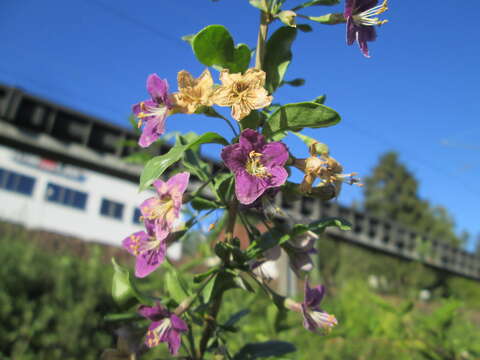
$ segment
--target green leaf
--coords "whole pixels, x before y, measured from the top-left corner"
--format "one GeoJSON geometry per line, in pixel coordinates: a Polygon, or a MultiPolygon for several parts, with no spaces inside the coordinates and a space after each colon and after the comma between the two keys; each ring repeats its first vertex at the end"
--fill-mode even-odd
{"type": "Polygon", "coordinates": [[[351,224],[346,220],[339,218],[330,218],[326,218],[307,224],[296,224],[287,232],[280,228],[276,227],[267,232],[263,233],[260,238],[254,240],[246,250],[246,254],[251,260],[267,250],[277,245],[281,245],[294,238],[303,234],[308,231],[311,231],[317,234],[322,234],[327,227],[336,227],[342,230],[351,230],[351,224]]]}
{"type": "Polygon", "coordinates": [[[184,156],[184,152],[189,149],[194,149],[198,146],[205,143],[215,143],[225,145],[229,145],[228,141],[218,134],[213,132],[208,132],[197,137],[192,141],[185,145],[181,145],[182,141],[180,137],[177,137],[176,145],[169,150],[166,154],[155,157],[149,161],[147,163],[144,168],[140,177],[140,191],[145,190],[156,180],[171,166],[178,161],[184,156]]]}
{"type": "Polygon", "coordinates": [[[315,128],[328,127],[337,124],[341,119],[339,114],[329,107],[313,102],[303,102],[301,103],[293,103],[282,106],[273,113],[271,115],[265,123],[263,132],[266,136],[275,140],[278,140],[284,137],[286,131],[299,131],[306,127],[315,128]]]}
{"type": "Polygon", "coordinates": [[[192,44],[192,41],[195,36],[195,34],[187,34],[189,35],[185,35],[181,37],[181,40],[188,42],[190,44],[192,44]]]}
{"type": "Polygon", "coordinates": [[[313,222],[309,224],[309,230],[310,230],[316,233],[321,233],[328,227],[336,227],[341,230],[346,231],[352,230],[351,229],[351,225],[346,219],[331,217],[333,218],[326,218],[313,222]]]}
{"type": "Polygon", "coordinates": [[[201,159],[201,157],[198,152],[190,149],[185,151],[183,159],[183,164],[187,171],[196,176],[202,181],[206,182],[209,178],[211,173],[210,169],[210,165],[201,159]]]}
{"type": "Polygon", "coordinates": [[[234,42],[228,30],[223,25],[210,25],[199,31],[192,40],[192,47],[195,55],[201,63],[208,66],[221,65],[233,61],[234,42]]]}
{"type": "Polygon", "coordinates": [[[156,180],[171,166],[182,158],[184,152],[187,146],[183,145],[176,145],[169,150],[166,154],[154,157],[154,158],[148,161],[143,170],[140,177],[140,186],[139,190],[142,191],[146,189],[156,180]]]}
{"type": "Polygon", "coordinates": [[[263,124],[263,122],[266,118],[266,116],[262,113],[257,110],[253,110],[247,117],[243,118],[240,122],[241,128],[243,130],[247,128],[253,129],[255,130],[256,129],[263,124]]]}
{"type": "Polygon", "coordinates": [[[223,68],[229,69],[231,73],[236,73],[245,72],[248,68],[250,63],[251,57],[251,51],[248,45],[241,43],[236,46],[234,50],[233,58],[234,60],[223,65],[223,68]]]}
{"type": "Polygon", "coordinates": [[[206,279],[207,278],[212,274],[219,271],[218,267],[214,267],[203,273],[195,275],[193,279],[193,280],[195,283],[199,283],[206,279]]]}
{"type": "Polygon", "coordinates": [[[214,187],[216,191],[218,198],[224,203],[228,201],[231,197],[233,193],[234,185],[234,178],[232,173],[224,173],[214,178],[214,187]]]}
{"type": "Polygon", "coordinates": [[[211,299],[215,285],[215,278],[212,278],[207,284],[202,291],[202,293],[204,300],[205,303],[209,303],[211,299]]]}
{"type": "Polygon", "coordinates": [[[295,28],[284,26],[275,31],[267,42],[266,47],[266,53],[264,63],[264,68],[267,75],[265,88],[271,93],[272,93],[278,88],[282,81],[292,58],[291,46],[296,37],[297,31],[295,28]]]}
{"type": "Polygon", "coordinates": [[[308,24],[297,24],[297,29],[303,32],[309,32],[313,31],[312,27],[308,24]]]}
{"type": "Polygon", "coordinates": [[[296,7],[295,9],[299,9],[312,6],[320,6],[318,5],[330,6],[335,5],[340,3],[340,0],[313,0],[302,4],[296,7]]]}
{"type": "Polygon", "coordinates": [[[207,66],[214,66],[218,68],[224,68],[228,69],[232,72],[242,72],[246,70],[250,62],[251,54],[250,50],[246,44],[240,44],[235,48],[234,41],[229,32],[223,25],[210,25],[199,31],[191,41],[193,51],[198,60],[203,64],[207,66]]]}
{"type": "Polygon", "coordinates": [[[213,282],[214,282],[214,288],[212,292],[212,296],[216,297],[215,296],[220,293],[237,287],[237,286],[233,280],[234,276],[230,273],[223,271],[224,272],[219,272],[213,282]]]}
{"type": "Polygon", "coordinates": [[[166,273],[164,281],[165,281],[165,287],[169,294],[171,298],[175,300],[179,304],[189,295],[182,286],[179,278],[177,273],[173,271],[170,271],[166,273]]]}
{"type": "Polygon", "coordinates": [[[284,355],[296,351],[296,347],[292,344],[288,342],[275,340],[267,341],[266,342],[252,343],[247,344],[241,348],[239,352],[233,357],[233,360],[250,360],[275,356],[276,357],[284,355]]]}
{"type": "Polygon", "coordinates": [[[246,309],[243,309],[236,313],[231,316],[230,317],[223,325],[227,327],[229,327],[234,326],[237,322],[250,313],[250,310],[246,309]]]}
{"type": "Polygon", "coordinates": [[[289,85],[295,87],[299,87],[304,85],[305,83],[305,79],[301,78],[295,78],[295,79],[287,81],[287,80],[282,81],[282,84],[280,85],[289,85]]]}
{"type": "Polygon", "coordinates": [[[133,305],[138,302],[145,304],[151,304],[152,300],[146,296],[140,293],[136,287],[133,278],[128,269],[121,266],[112,257],[112,262],[114,269],[114,273],[112,283],[112,296],[115,302],[122,307],[128,307],[133,305]]]}
{"type": "Polygon", "coordinates": [[[236,285],[240,288],[244,290],[249,292],[254,293],[255,291],[251,285],[243,278],[239,275],[238,275],[233,278],[233,279],[236,285]]]}
{"type": "Polygon", "coordinates": [[[119,313],[109,314],[105,315],[104,320],[105,321],[109,322],[122,321],[138,319],[143,318],[136,312],[132,313],[131,312],[127,313],[119,313]]]}
{"type": "Polygon", "coordinates": [[[202,197],[200,196],[196,196],[196,197],[192,199],[190,203],[194,209],[198,211],[211,209],[215,209],[221,207],[216,202],[202,197]]]}
{"type": "Polygon", "coordinates": [[[314,99],[313,102],[320,104],[325,104],[326,99],[326,95],[324,95],[326,94],[322,95],[314,99]]]}
{"type": "Polygon", "coordinates": [[[187,149],[193,148],[199,145],[207,143],[212,143],[224,145],[228,145],[229,143],[225,138],[218,134],[214,132],[208,132],[203,134],[193,141],[191,142],[187,145],[187,149]]]}

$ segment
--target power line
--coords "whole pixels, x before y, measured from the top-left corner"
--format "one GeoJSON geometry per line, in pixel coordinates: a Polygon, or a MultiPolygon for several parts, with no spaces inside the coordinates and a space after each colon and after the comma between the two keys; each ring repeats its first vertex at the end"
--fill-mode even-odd
{"type": "Polygon", "coordinates": [[[120,10],[116,8],[106,4],[103,2],[95,0],[87,0],[96,6],[101,8],[106,11],[111,13],[120,18],[132,24],[140,27],[147,31],[152,33],[166,40],[173,42],[178,45],[180,44],[181,40],[166,33],[161,32],[157,29],[146,23],[140,21],[127,13],[120,10]]]}
{"type": "MultiPolygon", "coordinates": [[[[440,167],[430,161],[426,161],[426,159],[422,159],[416,152],[415,156],[410,157],[411,161],[419,165],[429,169],[434,172],[443,176],[447,176],[451,178],[455,178],[459,181],[456,183],[461,183],[469,192],[477,196],[480,196],[480,193],[479,193],[471,187],[471,185],[460,178],[454,173],[447,171],[445,167],[440,167]]],[[[370,139],[374,139],[375,142],[385,144],[389,147],[396,148],[400,146],[392,144],[394,143],[388,139],[384,136],[377,134],[375,135],[367,131],[363,128],[357,127],[351,123],[345,123],[346,126],[350,126],[357,132],[361,133],[370,139]]],[[[401,149],[405,153],[409,152],[401,149]]]]}

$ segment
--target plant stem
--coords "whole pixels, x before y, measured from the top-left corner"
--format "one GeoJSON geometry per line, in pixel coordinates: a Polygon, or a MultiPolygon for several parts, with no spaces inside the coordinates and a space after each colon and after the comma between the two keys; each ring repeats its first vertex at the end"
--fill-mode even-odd
{"type": "Polygon", "coordinates": [[[189,343],[192,355],[192,359],[195,360],[197,359],[197,355],[195,345],[194,337],[193,333],[193,329],[191,325],[189,324],[188,323],[189,332],[188,330],[187,336],[189,343]]]}
{"type": "MultiPolygon", "coordinates": [[[[266,41],[267,36],[268,32],[268,25],[270,21],[270,14],[269,14],[261,10],[260,19],[260,23],[257,42],[256,55],[255,68],[262,70],[264,66],[264,61],[266,41]]],[[[267,0],[262,0],[265,6],[263,7],[268,8],[266,1],[267,0]]]]}
{"type": "Polygon", "coordinates": [[[222,120],[223,118],[224,120],[228,125],[236,137],[237,135],[238,137],[238,133],[235,129],[232,124],[228,119],[223,116],[221,116],[222,120]]]}
{"type": "MultiPolygon", "coordinates": [[[[203,359],[209,341],[211,337],[214,332],[216,325],[216,319],[220,309],[223,296],[223,291],[220,291],[216,297],[206,319],[206,324],[204,328],[202,336],[200,340],[199,349],[199,354],[198,359],[203,359]]],[[[225,235],[225,241],[229,242],[233,237],[235,226],[238,209],[238,201],[234,198],[228,205],[228,214],[227,225],[225,235]]]]}

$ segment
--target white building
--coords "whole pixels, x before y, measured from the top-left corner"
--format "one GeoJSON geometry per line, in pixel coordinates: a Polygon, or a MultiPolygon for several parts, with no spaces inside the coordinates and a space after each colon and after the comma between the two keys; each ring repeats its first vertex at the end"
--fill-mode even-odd
{"type": "Polygon", "coordinates": [[[24,225],[29,228],[44,229],[89,240],[93,240],[119,246],[122,239],[143,227],[139,220],[140,215],[138,206],[143,200],[152,195],[151,192],[138,193],[138,187],[133,182],[70,165],[43,157],[0,146],[0,201],[3,205],[0,209],[0,219],[24,225]]]}
{"type": "MultiPolygon", "coordinates": [[[[0,220],[20,224],[28,228],[45,230],[111,245],[120,246],[123,239],[131,234],[144,228],[139,219],[140,215],[138,207],[145,199],[153,195],[153,191],[138,192],[138,182],[141,166],[125,163],[121,158],[131,153],[131,148],[124,145],[126,140],[136,141],[137,135],[130,131],[32,96],[17,89],[0,85],[0,204],[0,220]]],[[[180,257],[181,247],[177,245],[169,248],[169,255],[174,258],[180,257]]]]}

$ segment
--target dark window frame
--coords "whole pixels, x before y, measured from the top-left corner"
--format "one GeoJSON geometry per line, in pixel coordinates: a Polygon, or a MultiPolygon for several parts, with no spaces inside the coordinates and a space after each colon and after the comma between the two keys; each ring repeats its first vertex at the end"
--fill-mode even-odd
{"type": "Polygon", "coordinates": [[[114,219],[119,221],[123,221],[123,217],[125,208],[125,204],[123,203],[106,198],[102,198],[102,201],[100,205],[100,215],[109,218],[114,219]]]}
{"type": "Polygon", "coordinates": [[[48,182],[46,187],[45,196],[45,200],[50,203],[54,204],[68,207],[77,210],[86,211],[88,199],[88,193],[70,188],[53,182],[48,182]]]}
{"type": "Polygon", "coordinates": [[[0,168],[0,189],[10,192],[29,197],[33,196],[35,185],[37,180],[35,177],[21,173],[16,171],[8,170],[4,168],[0,168]]]}
{"type": "Polygon", "coordinates": [[[137,207],[136,209],[135,207],[132,218],[132,223],[135,224],[142,224],[142,220],[141,222],[140,218],[142,215],[140,208],[137,207]]]}

